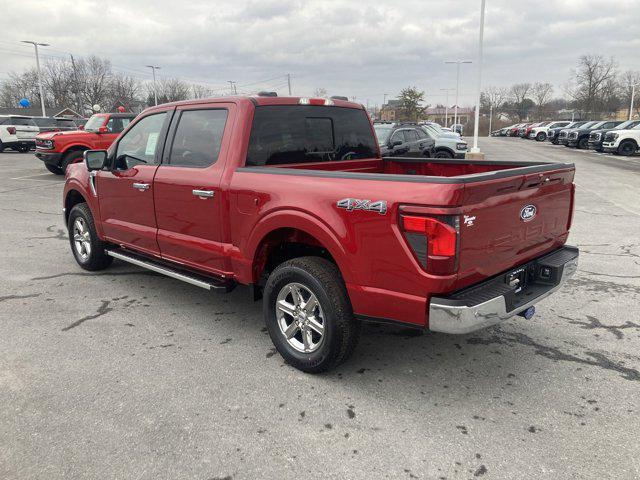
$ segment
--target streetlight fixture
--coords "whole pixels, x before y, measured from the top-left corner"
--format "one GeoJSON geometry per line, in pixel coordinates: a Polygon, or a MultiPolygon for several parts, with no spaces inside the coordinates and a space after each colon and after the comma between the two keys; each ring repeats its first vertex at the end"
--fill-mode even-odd
{"type": "Polygon", "coordinates": [[[156,106],[158,105],[157,96],[156,76],[155,71],[161,69],[161,67],[160,66],[148,65],[145,66],[152,69],[153,78],[154,102],[156,106]]]}
{"type": "Polygon", "coordinates": [[[478,141],[479,117],[480,104],[482,80],[483,45],[483,44],[485,9],[485,0],[481,0],[480,24],[479,35],[478,58],[478,66],[477,85],[476,100],[475,113],[473,146],[469,153],[475,154],[479,154],[478,141]]]}
{"type": "Polygon", "coordinates": [[[634,84],[630,85],[632,89],[631,96],[630,106],[629,113],[629,120],[632,120],[634,104],[635,91],[635,87],[639,85],[640,85],[640,83],[636,83],[638,84],[634,84]]]}
{"type": "Polygon", "coordinates": [[[456,93],[455,97],[454,114],[454,125],[457,124],[458,118],[457,114],[458,108],[459,92],[460,64],[471,64],[473,61],[465,60],[457,60],[453,61],[444,61],[445,64],[457,64],[456,83],[456,90],[455,88],[456,93]]]}
{"type": "Polygon", "coordinates": [[[37,69],[37,73],[39,89],[41,103],[42,115],[44,118],[46,115],[44,96],[40,68],[38,46],[46,47],[51,45],[44,43],[40,43],[33,41],[21,41],[21,43],[32,44],[35,48],[36,63],[37,69]]]}
{"type": "Polygon", "coordinates": [[[449,95],[449,91],[452,91],[456,89],[450,88],[442,88],[439,90],[447,92],[446,93],[445,113],[445,127],[448,127],[448,111],[449,95]]]}

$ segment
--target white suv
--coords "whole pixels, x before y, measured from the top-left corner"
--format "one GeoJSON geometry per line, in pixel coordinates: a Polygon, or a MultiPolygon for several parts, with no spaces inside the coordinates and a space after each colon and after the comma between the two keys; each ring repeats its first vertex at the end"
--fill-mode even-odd
{"type": "Polygon", "coordinates": [[[602,144],[602,151],[609,153],[616,153],[625,156],[630,156],[636,153],[640,145],[640,124],[635,127],[627,130],[613,130],[606,133],[602,144]]]}
{"type": "Polygon", "coordinates": [[[16,151],[23,152],[28,152],[31,148],[35,148],[35,136],[39,133],[39,129],[31,117],[12,115],[7,116],[0,116],[0,153],[6,148],[10,148],[16,151]]]}
{"type": "Polygon", "coordinates": [[[532,128],[529,134],[529,139],[535,139],[541,142],[546,140],[548,133],[549,129],[555,128],[559,128],[568,126],[572,122],[568,121],[559,121],[555,122],[552,122],[545,125],[532,128]]]}

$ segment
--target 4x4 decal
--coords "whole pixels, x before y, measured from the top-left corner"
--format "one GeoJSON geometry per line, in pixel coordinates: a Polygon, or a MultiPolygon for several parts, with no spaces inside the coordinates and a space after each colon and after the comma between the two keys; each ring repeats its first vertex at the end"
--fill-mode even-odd
{"type": "Polygon", "coordinates": [[[387,212],[387,202],[383,200],[373,201],[367,199],[363,199],[345,198],[337,202],[337,207],[344,209],[348,211],[361,210],[376,212],[384,216],[387,212]]]}

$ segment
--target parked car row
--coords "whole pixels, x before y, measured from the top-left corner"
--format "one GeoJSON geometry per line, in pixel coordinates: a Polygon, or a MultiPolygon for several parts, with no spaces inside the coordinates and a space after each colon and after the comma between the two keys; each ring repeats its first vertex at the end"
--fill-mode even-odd
{"type": "Polygon", "coordinates": [[[35,147],[35,142],[36,136],[40,133],[78,130],[84,123],[69,118],[47,117],[33,117],[17,115],[8,115],[4,116],[0,116],[0,153],[7,148],[21,152],[26,152],[35,147]]]}
{"type": "Polygon", "coordinates": [[[633,155],[638,151],[640,144],[640,120],[617,121],[607,120],[597,120],[595,121],[579,121],[575,122],[565,121],[551,121],[535,123],[523,123],[510,126],[491,132],[491,136],[520,136],[521,138],[534,139],[540,142],[547,140],[554,144],[581,149],[592,149],[599,152],[614,153],[625,156],[633,155]]]}

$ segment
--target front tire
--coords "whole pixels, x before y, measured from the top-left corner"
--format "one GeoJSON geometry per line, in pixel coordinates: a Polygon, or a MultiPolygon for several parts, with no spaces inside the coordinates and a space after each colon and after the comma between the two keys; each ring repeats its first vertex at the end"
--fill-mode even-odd
{"type": "Polygon", "coordinates": [[[536,139],[538,142],[542,142],[546,140],[546,135],[544,132],[540,132],[536,135],[536,139]]]}
{"type": "Polygon", "coordinates": [[[86,203],[81,203],[74,206],[70,212],[67,225],[71,249],[77,262],[81,268],[91,271],[95,271],[105,269],[112,263],[113,259],[105,253],[106,244],[99,238],[95,228],[95,224],[91,211],[86,203]]]}
{"type": "Polygon", "coordinates": [[[64,174],[63,170],[59,167],[54,165],[46,164],[45,162],[45,168],[50,172],[57,175],[62,175],[64,174]]]}
{"type": "Polygon", "coordinates": [[[634,154],[636,152],[637,148],[637,144],[632,140],[625,140],[620,143],[620,144],[618,148],[618,154],[624,156],[630,156],[634,154]]]}
{"type": "Polygon", "coordinates": [[[265,286],[263,303],[265,320],[269,334],[276,348],[288,364],[300,370],[309,373],[319,373],[330,369],[344,362],[352,353],[357,343],[360,332],[360,324],[354,317],[344,282],[336,265],[329,261],[319,257],[301,257],[281,263],[270,275],[265,286]]]}
{"type": "Polygon", "coordinates": [[[584,138],[580,139],[577,145],[577,148],[580,149],[587,149],[588,147],[588,138],[584,138]]]}
{"type": "Polygon", "coordinates": [[[440,150],[435,153],[434,158],[445,159],[452,159],[453,157],[453,155],[449,152],[445,150],[440,150]]]}

